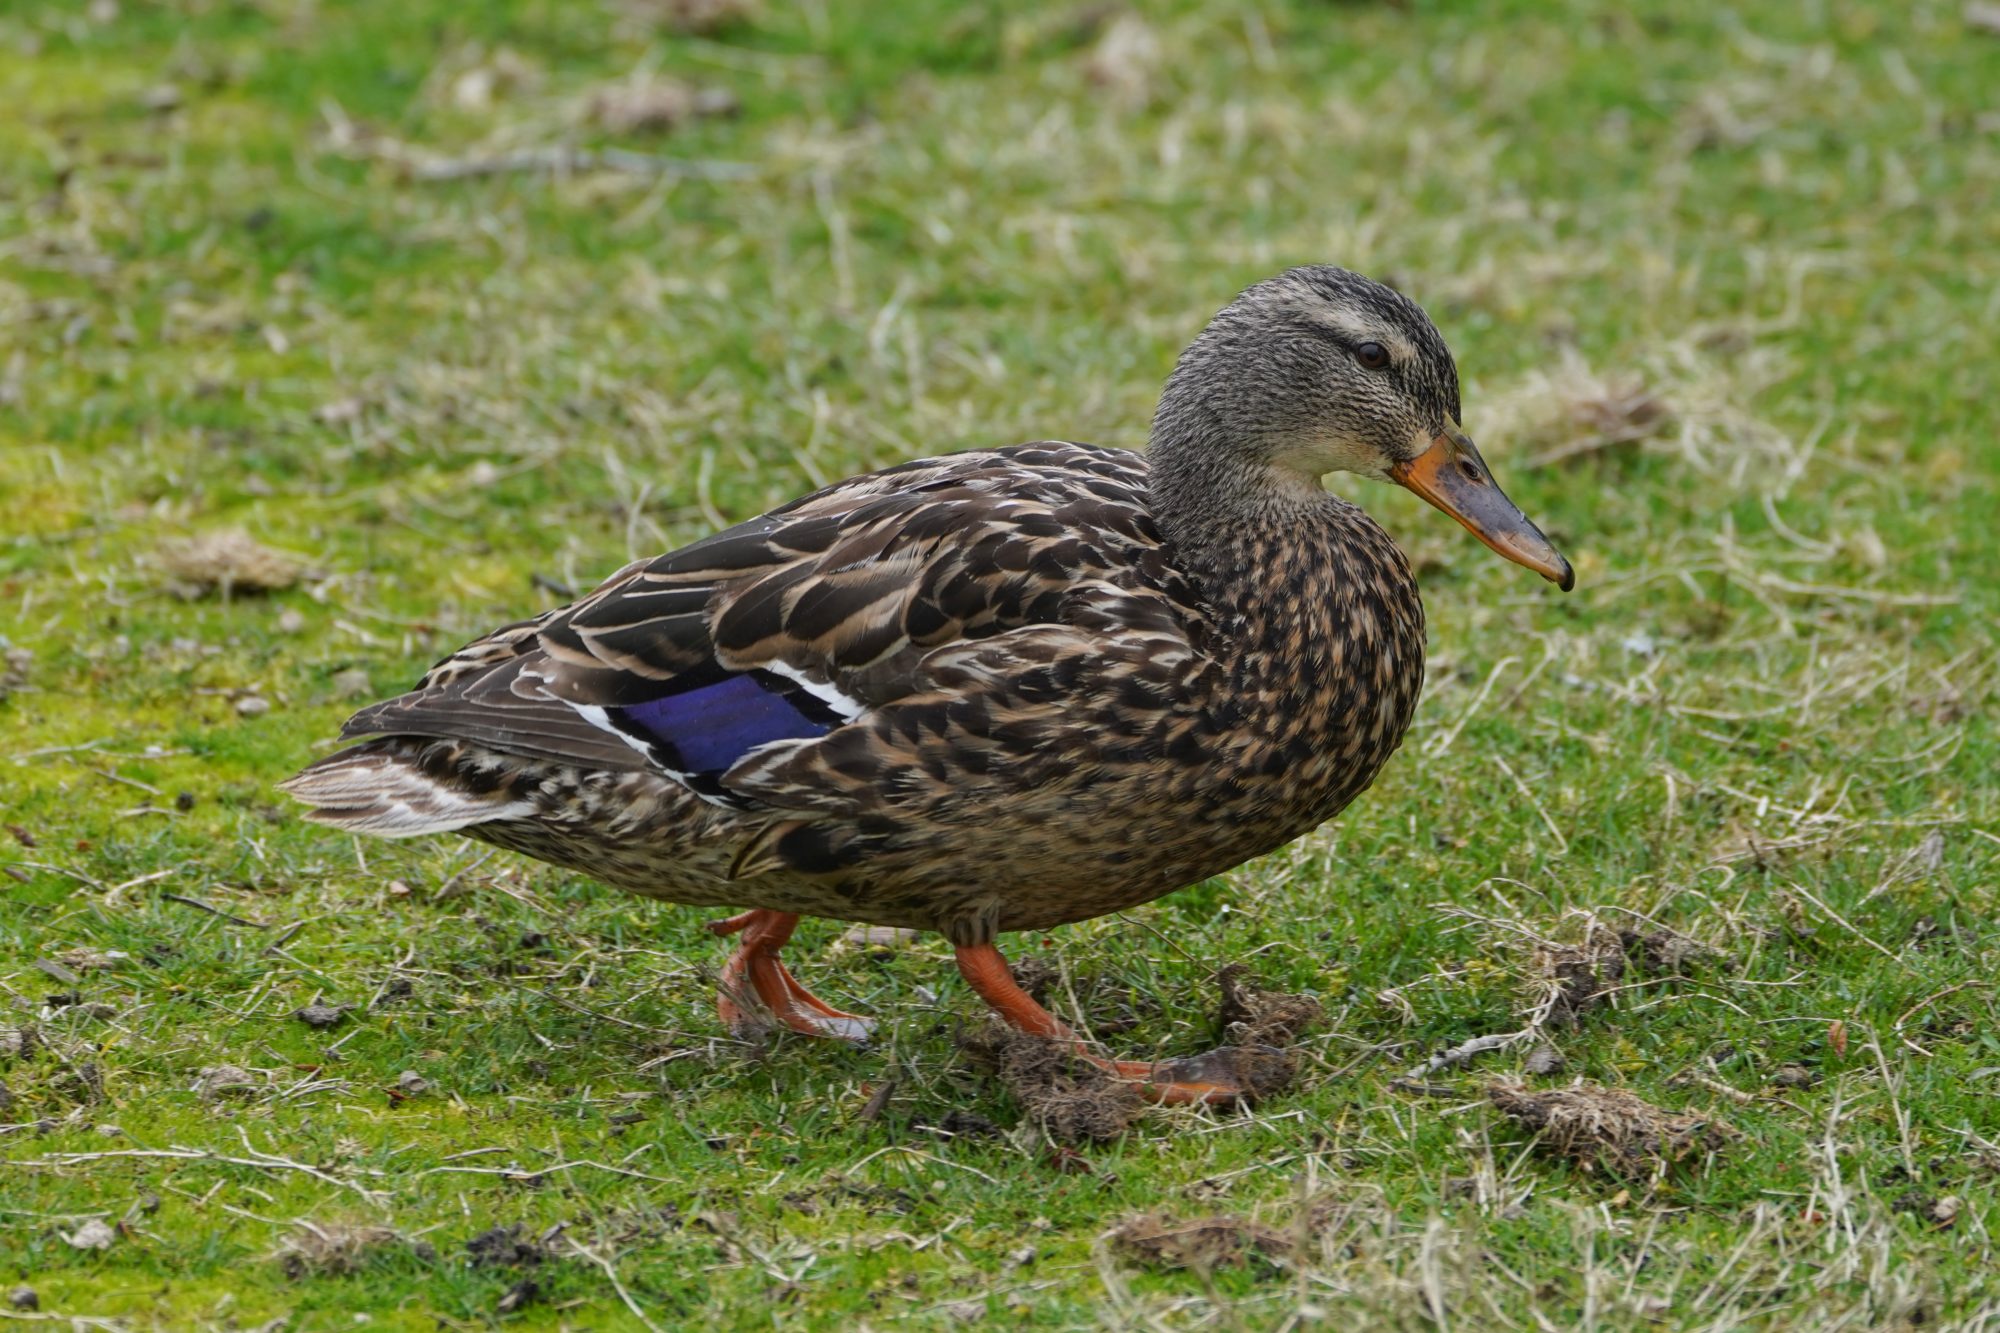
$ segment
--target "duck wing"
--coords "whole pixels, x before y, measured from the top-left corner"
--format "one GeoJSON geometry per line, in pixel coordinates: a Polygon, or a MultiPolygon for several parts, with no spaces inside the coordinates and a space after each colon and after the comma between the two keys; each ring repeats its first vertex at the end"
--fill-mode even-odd
{"type": "Polygon", "coordinates": [[[1174,567],[1148,513],[1144,458],[1127,451],[1049,442],[912,463],[838,484],[674,552],[625,567],[579,602],[497,630],[439,662],[411,692],[360,711],[345,725],[344,738],[401,735],[468,740],[503,753],[597,769],[659,771],[724,806],[847,811],[945,780],[940,744],[973,767],[992,767],[1006,751],[1028,760],[1061,724],[1059,696],[1112,669],[1160,688],[1201,631],[1200,591],[1174,567]]]}

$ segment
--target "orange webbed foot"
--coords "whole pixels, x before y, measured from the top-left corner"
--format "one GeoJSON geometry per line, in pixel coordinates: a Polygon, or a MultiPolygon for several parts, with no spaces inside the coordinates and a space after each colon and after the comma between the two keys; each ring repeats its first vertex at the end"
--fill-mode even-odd
{"type": "Polygon", "coordinates": [[[860,1043],[870,1038],[874,1020],[842,1011],[823,1002],[795,979],[778,956],[797,925],[798,915],[759,909],[709,923],[707,928],[719,935],[741,933],[743,938],[723,968],[719,981],[717,1007],[724,1025],[735,1037],[749,1039],[767,1027],[766,1017],[804,1035],[860,1043]]]}
{"type": "Polygon", "coordinates": [[[1226,1106],[1254,1102],[1260,1093],[1289,1062],[1285,1052],[1269,1046],[1221,1047],[1198,1055],[1154,1062],[1112,1060],[1094,1053],[1074,1032],[1019,987],[1003,955],[991,943],[956,947],[958,967],[972,989],[1009,1025],[1021,1032],[1070,1045],[1076,1056],[1122,1080],[1135,1082],[1146,1097],[1161,1104],[1226,1106]]]}

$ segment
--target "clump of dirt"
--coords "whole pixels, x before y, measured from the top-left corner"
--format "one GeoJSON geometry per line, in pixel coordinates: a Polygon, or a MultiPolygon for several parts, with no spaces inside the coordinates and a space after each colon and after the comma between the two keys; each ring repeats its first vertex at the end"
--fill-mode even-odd
{"type": "Polygon", "coordinates": [[[1031,1121],[1059,1142],[1103,1142],[1117,1138],[1139,1117],[1146,1104],[1138,1085],[1118,1078],[1078,1055],[1068,1043],[1021,1033],[996,1021],[982,1030],[962,1037],[959,1044],[979,1063],[991,1068],[1031,1121]]]}
{"type": "Polygon", "coordinates": [[[1601,925],[1593,924],[1580,945],[1546,943],[1536,946],[1533,959],[1537,975],[1554,990],[1546,1001],[1548,1021],[1573,1028],[1584,1014],[1604,1003],[1606,994],[1618,985],[1625,975],[1627,959],[1618,933],[1601,925]]]}
{"type": "Polygon", "coordinates": [[[343,1022],[351,1005],[328,1005],[315,1002],[294,1012],[292,1018],[316,1030],[323,1030],[338,1026],[343,1022]]]}
{"type": "Polygon", "coordinates": [[[1575,1027],[1585,1015],[1603,1006],[1618,988],[1630,979],[1673,977],[1684,971],[1690,964],[1712,952],[1705,944],[1671,930],[1615,930],[1592,918],[1582,941],[1574,944],[1537,938],[1530,949],[1530,967],[1541,998],[1543,1021],[1562,1027],[1575,1027]]]}
{"type": "Polygon", "coordinates": [[[1109,1234],[1114,1248],[1130,1259],[1154,1267],[1189,1269],[1204,1272],[1260,1261],[1273,1266],[1296,1256],[1297,1238],[1247,1217],[1219,1214],[1188,1220],[1175,1220],[1150,1212],[1124,1221],[1109,1234]]]}
{"type": "Polygon", "coordinates": [[[1291,1043],[1324,1020],[1324,1008],[1317,999],[1305,994],[1267,991],[1244,984],[1242,979],[1250,974],[1249,966],[1238,962],[1224,967],[1217,976],[1222,993],[1215,1023],[1229,1044],[1283,1046],[1291,1043]]]}
{"type": "Polygon", "coordinates": [[[1666,1170],[1698,1155],[1722,1151],[1742,1135],[1735,1129],[1711,1118],[1667,1112],[1626,1091],[1583,1082],[1561,1089],[1534,1091],[1519,1083],[1496,1081],[1486,1086],[1488,1100],[1503,1114],[1538,1135],[1541,1149],[1568,1159],[1585,1171],[1601,1169],[1613,1174],[1635,1176],[1666,1170]]]}
{"type": "Polygon", "coordinates": [[[1645,974],[1656,976],[1680,973],[1689,963],[1697,961],[1714,952],[1698,941],[1670,930],[1661,929],[1644,933],[1631,930],[1620,931],[1619,940],[1629,956],[1637,958],[1645,974]]]}
{"type": "Polygon", "coordinates": [[[228,1097],[252,1097],[263,1087],[257,1078],[243,1067],[227,1064],[201,1068],[194,1090],[203,1100],[213,1102],[228,1097]]]}
{"type": "Polygon", "coordinates": [[[400,1240],[399,1234],[389,1227],[331,1222],[315,1222],[302,1219],[296,1222],[294,1233],[284,1239],[273,1256],[287,1277],[296,1280],[312,1276],[342,1276],[357,1272],[373,1254],[400,1240]]]}
{"type": "Polygon", "coordinates": [[[484,1268],[513,1267],[517,1268],[538,1265],[548,1256],[542,1244],[525,1236],[521,1224],[496,1227],[471,1238],[465,1248],[473,1266],[484,1268]]]}
{"type": "MultiPolygon", "coordinates": [[[[1070,1043],[1020,1033],[997,1022],[981,1032],[960,1037],[960,1046],[978,1063],[993,1071],[1033,1122],[1060,1143],[1106,1142],[1121,1135],[1143,1112],[1148,1099],[1140,1083],[1116,1075],[1080,1055],[1070,1043]]],[[[1285,1090],[1296,1074],[1296,1061],[1290,1052],[1269,1046],[1226,1046],[1195,1056],[1159,1062],[1159,1079],[1195,1083],[1226,1083],[1242,1089],[1245,1101],[1255,1103],[1285,1090]]]]}
{"type": "Polygon", "coordinates": [[[157,555],[159,565],[170,578],[175,591],[191,598],[219,592],[223,595],[266,593],[292,587],[304,572],[304,563],[294,556],[264,545],[237,528],[204,533],[191,539],[162,546],[157,555]]]}

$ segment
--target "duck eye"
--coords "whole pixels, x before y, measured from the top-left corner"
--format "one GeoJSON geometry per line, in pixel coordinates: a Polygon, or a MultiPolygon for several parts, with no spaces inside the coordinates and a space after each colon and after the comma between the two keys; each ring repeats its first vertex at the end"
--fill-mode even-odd
{"type": "Polygon", "coordinates": [[[1390,362],[1390,356],[1387,350],[1382,344],[1372,341],[1359,344],[1355,351],[1356,358],[1364,368],[1375,370],[1386,368],[1390,362]]]}

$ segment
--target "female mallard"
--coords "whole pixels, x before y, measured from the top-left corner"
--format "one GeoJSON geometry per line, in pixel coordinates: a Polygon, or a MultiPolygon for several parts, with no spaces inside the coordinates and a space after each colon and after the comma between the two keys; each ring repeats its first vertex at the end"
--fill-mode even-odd
{"type": "MultiPolygon", "coordinates": [[[[1146,902],[1283,845],[1330,818],[1367,787],[1403,737],[1421,688],[1424,632],[1418,589],[1404,556],[1367,513],[1320,488],[1333,470],[1392,479],[1454,517],[1499,553],[1570,589],[1571,567],[1500,490],[1460,424],[1456,365],[1422,308],[1390,288],[1336,267],[1300,267],[1248,288],[1181,355],[1159,402],[1148,454],[1053,441],[917,461],[842,482],[682,549],[624,568],[579,602],[494,631],[435,666],[411,692],[356,713],[342,735],[369,740],[316,762],[284,785],[323,824],[390,837],[457,831],[660,899],[751,908],[711,927],[744,937],[722,974],[720,1013],[736,1029],[759,1007],[790,1029],[859,1039],[870,1023],[820,1002],[778,958],[801,914],[943,932],[970,987],[1017,1029],[1074,1042],[1070,1031],[1016,986],[994,937],[1089,918],[1146,902]]],[[[1168,1101],[1227,1101],[1244,1093],[1233,1051],[1154,1064],[1099,1061],[1168,1101]]]]}

